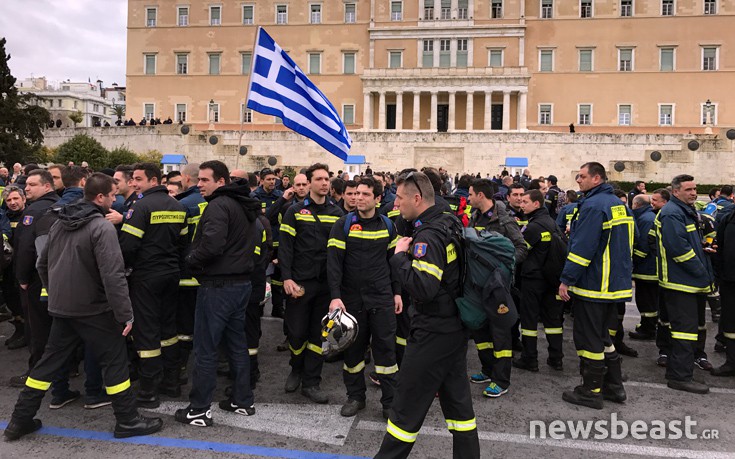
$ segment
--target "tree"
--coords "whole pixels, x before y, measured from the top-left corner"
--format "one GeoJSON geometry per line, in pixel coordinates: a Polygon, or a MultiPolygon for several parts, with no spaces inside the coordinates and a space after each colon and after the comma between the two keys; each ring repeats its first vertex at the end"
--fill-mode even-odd
{"type": "Polygon", "coordinates": [[[161,164],[161,160],[163,156],[158,150],[151,150],[143,154],[138,155],[139,162],[148,162],[157,164],[161,164]]]}
{"type": "Polygon", "coordinates": [[[122,119],[125,115],[125,106],[119,105],[113,105],[111,110],[113,115],[117,117],[118,120],[122,121],[122,119]]]}
{"type": "Polygon", "coordinates": [[[108,157],[106,163],[107,166],[113,168],[119,165],[130,165],[135,163],[139,161],[139,157],[131,150],[126,147],[122,146],[109,151],[108,157]]]}
{"type": "Polygon", "coordinates": [[[82,122],[84,118],[82,113],[81,111],[78,111],[74,112],[69,115],[69,119],[74,123],[74,127],[76,127],[78,123],[82,122]]]}
{"type": "Polygon", "coordinates": [[[0,38],[0,160],[6,164],[12,164],[16,162],[27,163],[42,144],[44,139],[43,130],[51,120],[48,110],[38,104],[42,101],[34,94],[20,94],[14,85],[16,80],[11,74],[8,63],[11,57],[5,50],[6,38],[0,38]]]}
{"type": "Polygon", "coordinates": [[[85,134],[79,134],[59,146],[56,153],[56,162],[66,165],[70,161],[79,165],[86,160],[92,169],[98,170],[107,166],[109,155],[107,150],[95,139],[85,134]]]}

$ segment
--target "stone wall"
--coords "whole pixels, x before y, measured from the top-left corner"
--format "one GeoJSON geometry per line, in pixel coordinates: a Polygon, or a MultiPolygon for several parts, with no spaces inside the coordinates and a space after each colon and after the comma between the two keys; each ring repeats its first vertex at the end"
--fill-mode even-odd
{"type": "MultiPolygon", "coordinates": [[[[678,173],[692,173],[700,183],[729,183],[735,175],[735,142],[727,139],[723,129],[712,135],[638,134],[584,134],[525,132],[454,132],[446,133],[406,131],[402,132],[388,131],[352,132],[353,143],[351,154],[364,155],[373,169],[396,171],[407,167],[442,166],[452,173],[463,172],[497,174],[506,157],[528,157],[533,176],[555,174],[563,188],[572,187],[575,174],[582,163],[589,161],[600,161],[608,170],[612,180],[666,181],[678,173]],[[686,144],[695,138],[700,145],[696,151],[690,151],[686,144]],[[650,153],[658,150],[663,158],[657,162],[651,160],[650,153]],[[614,171],[614,164],[621,161],[626,167],[622,172],[614,171]]],[[[99,128],[56,129],[46,131],[45,145],[55,147],[77,134],[84,132],[94,137],[108,149],[124,146],[141,154],[154,149],[166,154],[185,154],[190,163],[213,159],[222,160],[231,167],[251,170],[265,166],[267,157],[274,156],[278,161],[278,166],[302,167],[318,161],[326,162],[335,170],[344,169],[343,163],[310,140],[291,132],[277,131],[244,131],[240,145],[247,147],[247,155],[239,156],[240,133],[236,131],[209,131],[192,129],[188,135],[181,134],[179,125],[99,128]],[[212,136],[218,137],[215,145],[209,144],[212,136]]]]}

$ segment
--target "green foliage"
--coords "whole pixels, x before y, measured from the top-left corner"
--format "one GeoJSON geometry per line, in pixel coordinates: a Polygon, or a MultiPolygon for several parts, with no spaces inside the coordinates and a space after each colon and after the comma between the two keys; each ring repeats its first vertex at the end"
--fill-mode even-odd
{"type": "Polygon", "coordinates": [[[297,173],[296,169],[295,169],[291,166],[284,166],[283,169],[283,174],[284,176],[288,176],[290,180],[290,183],[293,184],[295,176],[297,173]]]}
{"type": "MultiPolygon", "coordinates": [[[[620,181],[611,181],[610,184],[614,187],[618,188],[624,191],[628,192],[634,188],[635,184],[634,182],[620,181]]],[[[648,194],[651,194],[654,190],[669,187],[672,183],[646,182],[646,189],[648,194]]],[[[720,187],[722,185],[703,184],[697,183],[697,193],[707,195],[712,188],[720,187]]]]}
{"type": "Polygon", "coordinates": [[[16,80],[11,74],[8,63],[11,57],[5,50],[6,38],[0,38],[0,162],[11,165],[15,162],[27,163],[39,149],[43,141],[43,130],[51,120],[49,112],[43,107],[38,105],[39,98],[32,94],[20,94],[14,85],[16,80]]]}
{"type": "Polygon", "coordinates": [[[69,161],[73,162],[77,165],[81,165],[82,161],[87,161],[90,167],[96,171],[107,166],[109,157],[108,152],[97,140],[85,134],[78,134],[58,147],[55,157],[55,162],[66,165],[69,161]]]}
{"type": "Polygon", "coordinates": [[[149,162],[161,165],[161,161],[163,154],[157,150],[151,150],[138,156],[138,160],[141,162],[149,162]]]}
{"type": "Polygon", "coordinates": [[[77,111],[70,114],[69,115],[69,119],[73,122],[75,127],[76,127],[77,124],[82,122],[84,118],[82,113],[81,111],[77,111]]]}
{"type": "Polygon", "coordinates": [[[116,149],[110,150],[107,157],[106,166],[112,168],[113,168],[119,165],[128,165],[133,164],[139,161],[139,156],[134,152],[126,147],[117,147],[116,149]]]}
{"type": "Polygon", "coordinates": [[[125,115],[125,106],[119,105],[114,105],[111,110],[112,114],[117,117],[118,120],[121,120],[125,115]]]}

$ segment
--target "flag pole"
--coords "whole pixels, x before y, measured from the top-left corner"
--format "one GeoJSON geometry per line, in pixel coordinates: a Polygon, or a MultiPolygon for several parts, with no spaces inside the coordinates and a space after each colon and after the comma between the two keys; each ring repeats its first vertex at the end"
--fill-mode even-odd
{"type": "MultiPolygon", "coordinates": [[[[238,150],[237,152],[240,156],[240,151],[242,144],[243,130],[244,124],[244,115],[247,108],[252,81],[252,76],[254,68],[256,51],[258,40],[260,33],[261,25],[256,30],[251,56],[250,71],[248,75],[248,82],[246,95],[245,100],[241,114],[241,121],[239,133],[238,150]]],[[[238,158],[239,161],[239,155],[238,158]]]]}

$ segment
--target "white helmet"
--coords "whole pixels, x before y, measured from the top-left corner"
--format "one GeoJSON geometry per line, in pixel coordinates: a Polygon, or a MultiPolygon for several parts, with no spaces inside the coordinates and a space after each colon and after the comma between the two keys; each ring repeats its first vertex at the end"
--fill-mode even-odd
{"type": "Polygon", "coordinates": [[[322,320],[322,354],[325,356],[343,351],[355,341],[358,333],[358,325],[357,321],[353,316],[339,308],[327,314],[322,320]]]}

